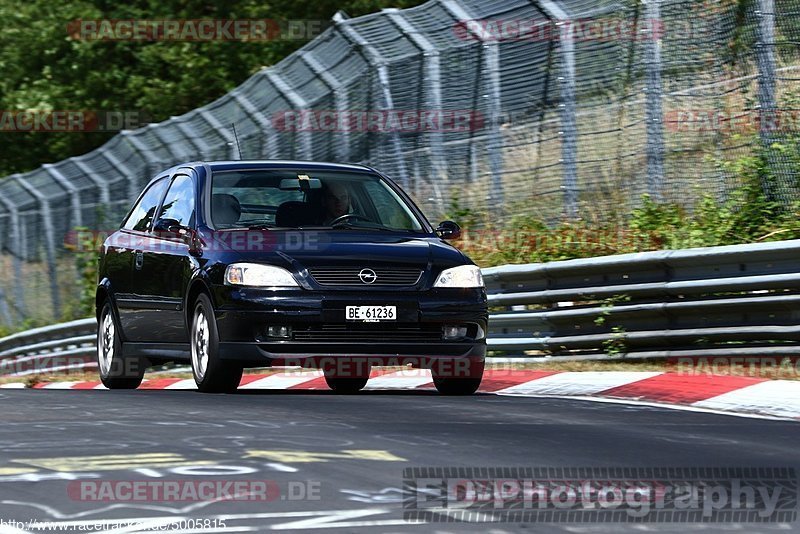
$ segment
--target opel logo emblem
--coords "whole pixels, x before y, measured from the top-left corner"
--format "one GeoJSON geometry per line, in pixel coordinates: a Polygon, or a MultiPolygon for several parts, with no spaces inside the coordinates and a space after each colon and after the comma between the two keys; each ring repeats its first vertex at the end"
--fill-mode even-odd
{"type": "Polygon", "coordinates": [[[374,283],[377,279],[377,275],[373,270],[369,269],[362,269],[358,275],[360,280],[365,284],[370,284],[374,283]]]}

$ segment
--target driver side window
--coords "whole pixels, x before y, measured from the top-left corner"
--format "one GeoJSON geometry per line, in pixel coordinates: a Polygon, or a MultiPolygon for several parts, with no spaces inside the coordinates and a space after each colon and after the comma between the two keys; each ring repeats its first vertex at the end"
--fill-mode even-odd
{"type": "Polygon", "coordinates": [[[122,229],[138,231],[149,231],[155,216],[155,212],[168,182],[165,176],[153,184],[147,190],[135,207],[128,218],[123,224],[122,229]]]}
{"type": "Polygon", "coordinates": [[[194,183],[190,177],[186,175],[178,175],[173,181],[164,200],[158,219],[175,219],[180,225],[192,227],[194,225],[195,199],[194,183]]]}

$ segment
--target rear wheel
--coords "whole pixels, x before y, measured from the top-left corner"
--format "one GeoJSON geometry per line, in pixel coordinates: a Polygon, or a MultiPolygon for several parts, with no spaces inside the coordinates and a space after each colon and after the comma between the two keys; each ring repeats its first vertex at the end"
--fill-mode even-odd
{"type": "Polygon", "coordinates": [[[107,299],[102,308],[98,324],[97,337],[97,363],[101,382],[107,389],[135,389],[142,383],[145,367],[145,361],[141,358],[123,358],[122,344],[119,330],[110,303],[107,299]]]}
{"type": "Polygon", "coordinates": [[[469,361],[469,367],[462,377],[457,373],[444,373],[436,369],[435,367],[431,370],[435,387],[440,394],[447,395],[473,395],[478,389],[482,380],[485,364],[483,361],[479,362],[469,361]]]}
{"type": "Polygon", "coordinates": [[[206,294],[200,294],[195,304],[190,334],[191,362],[195,381],[199,390],[203,392],[230,392],[235,391],[240,383],[243,371],[242,366],[221,360],[219,356],[219,338],[212,306],[210,299],[206,294]]]}

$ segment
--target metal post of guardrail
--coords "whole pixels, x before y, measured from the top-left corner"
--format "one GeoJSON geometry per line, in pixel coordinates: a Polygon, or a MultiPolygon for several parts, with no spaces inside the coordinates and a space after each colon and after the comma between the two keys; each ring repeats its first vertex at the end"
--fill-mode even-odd
{"type": "Polygon", "coordinates": [[[645,43],[646,81],[646,108],[645,112],[647,140],[647,181],[649,194],[656,200],[660,200],[662,196],[664,175],[664,161],[663,116],[662,100],[663,92],[661,74],[662,67],[661,56],[660,22],[661,18],[660,0],[647,0],[646,5],[646,21],[641,31],[646,32],[643,36],[645,43]]]}
{"type": "MultiPolygon", "coordinates": [[[[346,92],[343,88],[343,84],[321,63],[315,58],[312,52],[300,50],[298,53],[301,59],[318,78],[326,85],[333,95],[334,103],[339,120],[342,120],[348,110],[348,97],[346,92]]],[[[334,143],[335,158],[340,162],[345,162],[350,161],[350,133],[349,128],[345,127],[340,130],[337,129],[337,136],[341,139],[341,143],[334,143]]]]}
{"type": "MultiPolygon", "coordinates": [[[[294,112],[304,112],[310,109],[309,105],[301,95],[296,91],[280,76],[272,69],[265,69],[264,74],[266,77],[283,97],[294,106],[294,112]]],[[[300,155],[300,159],[304,159],[309,160],[313,159],[312,143],[311,132],[298,130],[297,135],[299,139],[300,155]]]]}
{"type": "MultiPolygon", "coordinates": [[[[387,14],[390,21],[410,40],[423,56],[425,75],[425,100],[426,112],[441,115],[442,109],[441,67],[440,54],[435,44],[429,39],[404,16],[403,12],[395,8],[389,8],[382,11],[387,14]]],[[[447,167],[442,147],[443,135],[441,131],[433,131],[428,134],[433,172],[432,181],[443,180],[446,176],[447,167]]]]}
{"type": "Polygon", "coordinates": [[[45,246],[45,252],[50,284],[51,301],[53,306],[53,312],[52,317],[57,320],[61,318],[61,308],[60,291],[58,283],[58,270],[56,262],[55,235],[52,219],[51,207],[49,201],[45,195],[30,184],[20,174],[15,174],[8,178],[15,181],[30,194],[35,197],[40,209],[42,223],[44,228],[45,246]]]}
{"type": "Polygon", "coordinates": [[[262,152],[261,157],[268,159],[276,159],[279,155],[279,149],[276,137],[277,135],[273,124],[270,118],[266,117],[263,112],[254,105],[241,90],[235,90],[230,93],[248,117],[259,125],[264,136],[265,140],[262,146],[262,152]]]}
{"type": "Polygon", "coordinates": [[[489,35],[472,14],[467,11],[465,7],[454,0],[442,0],[441,5],[458,21],[466,25],[466,29],[471,33],[481,42],[483,70],[485,74],[482,79],[482,96],[486,101],[488,116],[487,120],[488,128],[488,138],[487,147],[491,177],[491,186],[487,202],[494,213],[501,213],[504,208],[503,161],[503,139],[500,131],[502,107],[501,92],[500,49],[496,37],[489,35]]]}
{"type": "MultiPolygon", "coordinates": [[[[334,28],[339,32],[350,42],[355,44],[365,55],[366,60],[377,73],[381,96],[380,110],[386,112],[390,112],[395,110],[390,84],[388,65],[385,59],[373,45],[356,31],[345,17],[341,11],[333,16],[334,28]]],[[[404,189],[410,190],[410,180],[407,170],[402,149],[400,137],[397,131],[390,132],[391,144],[393,148],[395,164],[394,172],[399,176],[399,181],[404,189]]]]}

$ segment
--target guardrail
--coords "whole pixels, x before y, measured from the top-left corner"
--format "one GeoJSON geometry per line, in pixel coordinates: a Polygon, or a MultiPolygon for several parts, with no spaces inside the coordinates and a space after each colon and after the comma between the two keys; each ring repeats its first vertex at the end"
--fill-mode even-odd
{"type": "MultiPolygon", "coordinates": [[[[588,359],[621,356],[629,358],[656,358],[692,356],[800,355],[800,240],[780,242],[630,254],[536,264],[510,265],[483,269],[491,309],[488,345],[492,354],[516,356],[533,353],[567,358],[588,359]]],[[[30,330],[0,339],[0,374],[19,375],[94,367],[96,319],[92,318],[30,330]]]]}
{"type": "Polygon", "coordinates": [[[491,314],[489,344],[491,350],[517,352],[534,350],[557,356],[623,355],[627,357],[648,358],[676,356],[753,355],[799,354],[800,350],[800,240],[779,242],[642,253],[526,265],[511,265],[484,269],[490,304],[496,311],[491,314]]]}
{"type": "Polygon", "coordinates": [[[96,318],[89,318],[23,331],[0,339],[0,375],[21,376],[49,372],[72,371],[96,366],[95,360],[96,342],[96,318]]]}

